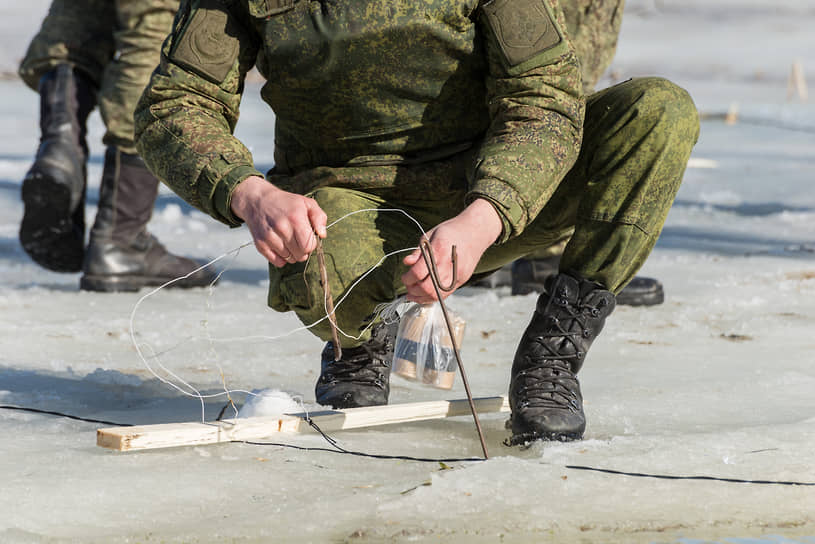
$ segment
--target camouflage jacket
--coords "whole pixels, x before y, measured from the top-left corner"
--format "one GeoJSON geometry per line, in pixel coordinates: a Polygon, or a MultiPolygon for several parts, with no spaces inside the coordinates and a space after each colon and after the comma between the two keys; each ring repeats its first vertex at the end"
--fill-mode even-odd
{"type": "Polygon", "coordinates": [[[431,160],[474,146],[474,158],[467,174],[470,201],[480,197],[491,201],[505,221],[502,241],[519,234],[538,213],[576,159],[580,145],[585,104],[581,91],[580,66],[564,30],[563,15],[556,0],[491,0],[479,6],[479,0],[185,0],[164,46],[162,58],[136,110],[137,147],[152,171],[187,201],[230,226],[241,223],[230,211],[230,195],[235,186],[249,175],[260,175],[247,148],[233,136],[246,74],[255,65],[267,80],[260,93],[275,113],[275,173],[294,174],[322,166],[431,160]]]}

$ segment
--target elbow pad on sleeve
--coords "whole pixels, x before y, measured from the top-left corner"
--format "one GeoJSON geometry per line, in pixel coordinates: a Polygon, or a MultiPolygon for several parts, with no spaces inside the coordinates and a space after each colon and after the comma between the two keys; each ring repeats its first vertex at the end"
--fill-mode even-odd
{"type": "Polygon", "coordinates": [[[492,0],[482,5],[483,15],[501,54],[502,63],[508,75],[514,76],[551,63],[571,50],[554,9],[547,0],[492,0]]]}

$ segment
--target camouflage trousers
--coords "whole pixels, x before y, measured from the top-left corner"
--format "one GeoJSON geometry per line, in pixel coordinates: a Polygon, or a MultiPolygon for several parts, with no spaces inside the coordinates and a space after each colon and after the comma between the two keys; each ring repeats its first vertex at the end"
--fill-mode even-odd
{"type": "Polygon", "coordinates": [[[138,100],[160,58],[160,48],[170,30],[180,0],[53,0],[39,31],[30,44],[18,72],[28,86],[37,91],[40,76],[61,63],[71,63],[99,86],[99,109],[106,128],[104,144],[117,146],[125,153],[135,153],[133,113],[138,100]]]}
{"type": "MultiPolygon", "coordinates": [[[[579,158],[535,220],[517,237],[488,249],[476,268],[476,273],[489,272],[542,248],[547,248],[575,231],[564,251],[560,267],[602,284],[616,294],[633,278],[655,245],[681,181],[688,160],[699,133],[698,113],[688,93],[662,78],[641,78],[622,83],[591,95],[588,101],[583,143],[579,158]]],[[[351,165],[340,168],[321,167],[290,176],[271,173],[268,180],[281,188],[314,197],[328,216],[330,227],[323,243],[330,286],[335,299],[338,324],[348,334],[359,335],[371,321],[376,307],[406,292],[399,278],[406,270],[402,262],[406,248],[416,248],[421,232],[414,219],[426,230],[459,213],[464,208],[467,185],[465,173],[470,157],[468,152],[443,160],[412,165],[351,165]]],[[[270,266],[269,306],[279,311],[293,311],[308,325],[325,316],[325,302],[315,259],[305,263],[297,263],[278,269],[270,266]]],[[[324,340],[330,339],[329,324],[325,320],[310,330],[324,340]]],[[[350,346],[359,342],[344,340],[350,346]]]]}

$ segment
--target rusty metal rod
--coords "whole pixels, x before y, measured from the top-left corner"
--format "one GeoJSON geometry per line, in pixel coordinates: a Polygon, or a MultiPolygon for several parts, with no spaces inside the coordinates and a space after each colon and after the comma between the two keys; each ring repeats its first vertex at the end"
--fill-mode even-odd
{"type": "MultiPolygon", "coordinates": [[[[431,245],[427,239],[423,239],[420,245],[420,249],[427,266],[447,327],[462,380],[473,417],[485,459],[489,459],[488,453],[484,436],[477,413],[462,360],[457,346],[455,340],[454,330],[441,294],[442,287],[440,281],[433,256],[431,245]]],[[[449,286],[443,290],[447,291],[451,291],[455,288],[456,270],[456,251],[454,245],[452,249],[453,269],[453,280],[449,286]]]]}

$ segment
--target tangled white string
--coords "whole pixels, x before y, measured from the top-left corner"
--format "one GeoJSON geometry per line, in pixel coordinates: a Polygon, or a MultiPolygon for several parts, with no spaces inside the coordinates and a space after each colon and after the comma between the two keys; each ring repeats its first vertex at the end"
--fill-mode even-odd
{"type": "MultiPolygon", "coordinates": [[[[142,296],[135,304],[130,316],[130,337],[138,356],[146,368],[155,378],[184,395],[198,399],[201,406],[201,421],[205,422],[205,400],[220,397],[227,396],[236,416],[238,411],[231,397],[234,392],[256,397],[256,393],[241,389],[232,389],[227,386],[224,372],[217,360],[215,343],[232,342],[242,342],[250,340],[277,340],[311,328],[328,319],[327,297],[324,301],[325,315],[313,323],[295,328],[279,335],[258,335],[224,338],[214,338],[210,333],[207,319],[202,321],[206,339],[221,377],[223,392],[204,394],[161,362],[161,353],[157,352],[147,342],[141,343],[136,340],[136,315],[142,303],[165,288],[185,279],[202,270],[230,256],[235,260],[243,248],[254,244],[252,240],[224,253],[185,275],[171,280],[159,286],[142,296]],[[155,361],[155,369],[148,359],[155,361]],[[165,375],[161,375],[156,369],[161,370],[165,375]]],[[[334,313],[353,290],[353,289],[388,258],[396,254],[415,251],[418,247],[410,247],[390,252],[385,255],[354,282],[340,299],[334,302],[334,313]]],[[[396,208],[379,209],[372,208],[353,211],[327,225],[327,230],[348,217],[361,213],[372,212],[380,213],[384,212],[401,213],[410,219],[418,228],[422,236],[426,238],[426,233],[419,222],[403,210],[396,208]]],[[[388,323],[398,318],[398,309],[404,302],[404,298],[400,297],[390,303],[381,304],[377,306],[374,313],[388,323]]],[[[207,318],[211,308],[210,302],[215,284],[230,267],[226,266],[216,277],[209,286],[205,314],[207,318]]],[[[338,331],[346,337],[358,340],[366,332],[367,328],[355,337],[343,331],[338,327],[338,331]]],[[[166,353],[197,338],[190,337],[162,353],[166,353]]],[[[299,403],[306,409],[301,397],[299,403]]]]}

